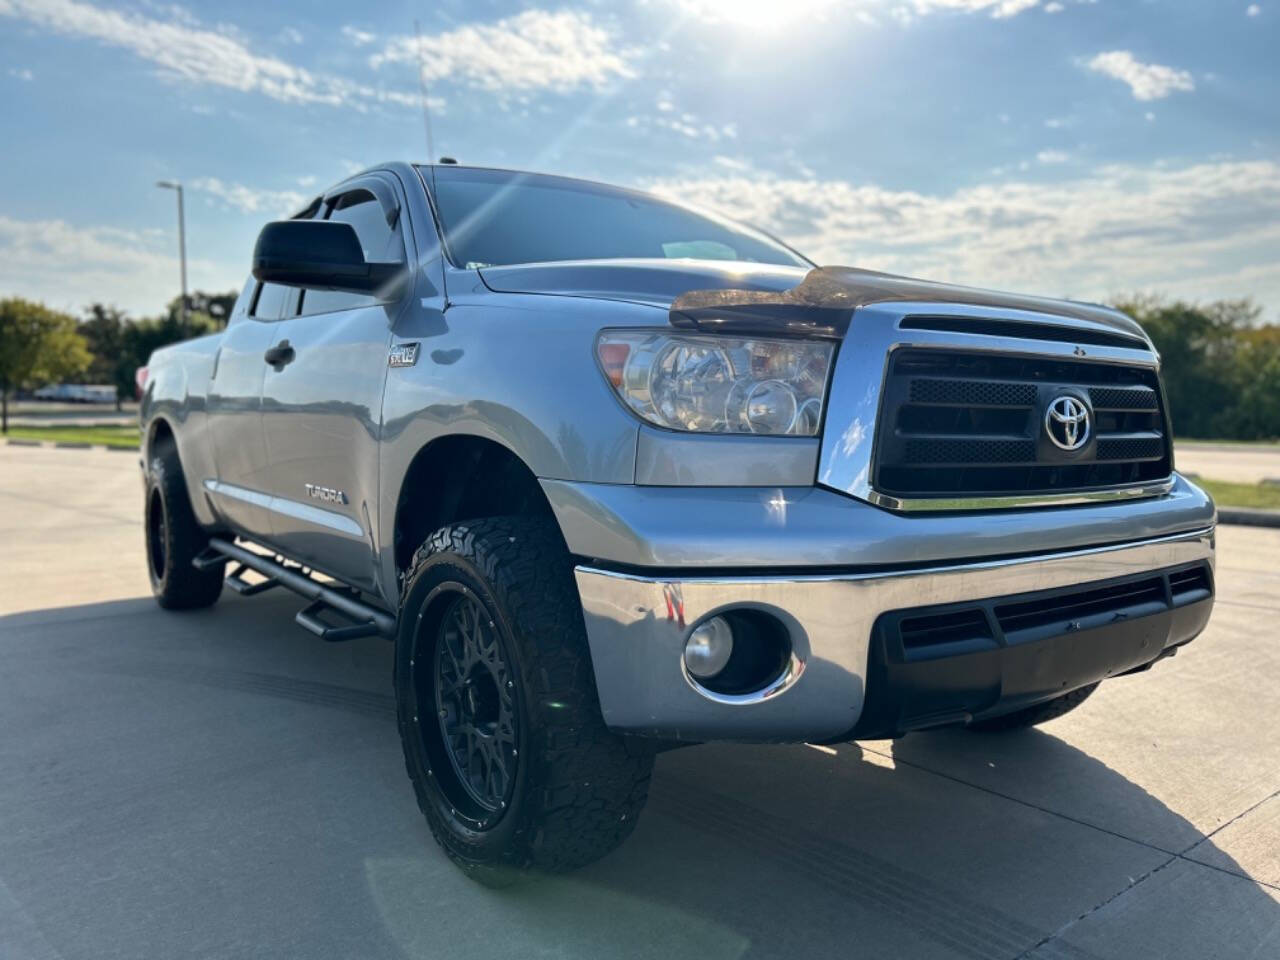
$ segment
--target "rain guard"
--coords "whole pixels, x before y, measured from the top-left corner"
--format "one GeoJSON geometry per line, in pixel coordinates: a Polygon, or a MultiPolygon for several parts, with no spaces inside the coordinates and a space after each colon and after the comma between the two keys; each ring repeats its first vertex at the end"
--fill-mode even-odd
{"type": "Polygon", "coordinates": [[[1037,312],[1101,324],[1129,336],[1143,337],[1140,328],[1125,315],[1099,305],[1021,295],[933,282],[844,266],[814,267],[799,285],[781,292],[723,289],[689,291],[677,297],[668,310],[671,326],[703,332],[778,334],[843,339],[855,308],[884,301],[960,304],[1037,312]]]}

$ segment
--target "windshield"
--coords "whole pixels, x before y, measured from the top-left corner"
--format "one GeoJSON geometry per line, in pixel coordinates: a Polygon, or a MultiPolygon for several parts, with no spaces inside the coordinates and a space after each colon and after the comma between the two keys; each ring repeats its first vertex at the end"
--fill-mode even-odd
{"type": "Polygon", "coordinates": [[[507,171],[441,166],[433,169],[436,206],[452,263],[467,268],[553,261],[650,258],[731,260],[793,266],[809,266],[808,261],[759,231],[632,191],[572,179],[507,171]]]}

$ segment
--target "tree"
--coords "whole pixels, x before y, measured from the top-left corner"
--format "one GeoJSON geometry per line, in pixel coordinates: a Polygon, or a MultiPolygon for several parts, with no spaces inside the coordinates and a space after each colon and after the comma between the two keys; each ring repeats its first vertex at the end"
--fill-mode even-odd
{"type": "Polygon", "coordinates": [[[86,309],[87,318],[80,323],[79,330],[86,340],[92,359],[89,369],[89,377],[95,383],[112,383],[116,389],[116,408],[120,409],[123,400],[132,398],[135,389],[134,372],[138,365],[128,350],[127,339],[128,320],[124,311],[95,302],[86,309]]]}
{"type": "Polygon", "coordinates": [[[76,331],[76,321],[72,316],[51,310],[43,305],[20,298],[0,299],[0,432],[8,433],[8,404],[11,391],[39,383],[65,379],[77,375],[87,369],[92,360],[83,337],[76,331]]]}
{"type": "Polygon", "coordinates": [[[1159,352],[1171,423],[1178,436],[1203,438],[1220,437],[1247,438],[1240,434],[1241,382],[1241,355],[1249,331],[1253,329],[1262,311],[1250,300],[1220,301],[1204,305],[1179,301],[1168,301],[1156,296],[1133,296],[1115,305],[1136,319],[1149,334],[1159,352]]]}
{"type": "Polygon", "coordinates": [[[182,340],[215,332],[219,329],[219,324],[205,313],[192,313],[188,319],[187,329],[183,331],[180,314],[175,310],[158,317],[137,320],[125,324],[123,341],[127,367],[131,384],[134,371],[147,363],[150,356],[155,350],[182,340]]]}
{"type": "MultiPolygon", "coordinates": [[[[175,298],[162,316],[134,321],[128,318],[124,311],[98,303],[91,304],[85,311],[86,316],[78,328],[86,340],[93,358],[89,370],[96,382],[113,384],[116,390],[117,409],[135,394],[135,370],[147,363],[152,352],[177,341],[214,332],[224,325],[204,310],[190,313],[185,331],[181,323],[180,298],[175,298]]],[[[198,293],[190,299],[213,309],[231,310],[226,304],[228,295],[210,295],[198,293]]],[[[231,294],[229,303],[234,304],[235,296],[231,294]]]]}
{"type": "MultiPolygon", "coordinates": [[[[208,332],[225,327],[229,319],[235,303],[239,296],[239,292],[235,290],[223,293],[210,293],[203,291],[196,291],[188,295],[189,313],[192,321],[189,336],[196,336],[203,332],[208,332]],[[195,319],[198,314],[215,321],[210,329],[203,330],[196,325],[195,319]]],[[[181,296],[173,298],[166,306],[166,314],[176,321],[180,319],[181,311],[181,296]]]]}
{"type": "Polygon", "coordinates": [[[227,325],[236,301],[239,295],[238,291],[233,290],[225,293],[213,294],[202,291],[196,291],[189,296],[191,312],[205,314],[214,320],[218,328],[223,328],[227,325]]]}
{"type": "Polygon", "coordinates": [[[1230,423],[1231,435],[1243,439],[1273,439],[1280,436],[1280,326],[1271,325],[1247,331],[1242,335],[1240,347],[1237,353],[1236,386],[1237,400],[1230,423]]]}

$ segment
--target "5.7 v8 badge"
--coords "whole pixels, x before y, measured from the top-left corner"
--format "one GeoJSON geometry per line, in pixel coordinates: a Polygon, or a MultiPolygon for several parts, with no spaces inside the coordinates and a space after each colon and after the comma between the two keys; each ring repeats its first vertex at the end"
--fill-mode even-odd
{"type": "Polygon", "coordinates": [[[389,367],[413,367],[417,362],[420,344],[415,342],[397,344],[392,347],[389,354],[389,367]]]}

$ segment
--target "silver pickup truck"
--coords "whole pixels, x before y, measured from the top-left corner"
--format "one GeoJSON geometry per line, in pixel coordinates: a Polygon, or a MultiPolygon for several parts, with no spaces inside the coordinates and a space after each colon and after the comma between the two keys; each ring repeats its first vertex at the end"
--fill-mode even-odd
{"type": "Polygon", "coordinates": [[[146,539],[153,592],[166,609],[207,607],[226,586],[246,596],[280,586],[305,598],[297,623],[329,642],[381,635],[393,640],[398,725],[409,775],[430,829],[451,858],[484,883],[584,864],[616,847],[635,826],[658,750],[713,740],[820,743],[895,736],[948,723],[999,731],[1047,721],[1079,705],[1103,679],[1143,671],[1200,633],[1214,604],[1214,504],[1176,471],[1156,349],[1134,321],[1104,306],[997,294],[840,267],[819,268],[765,233],[641,193],[572,179],[452,165],[389,163],[349,178],[259,236],[250,277],[224,332],[157,350],[142,376],[146,539]]]}

